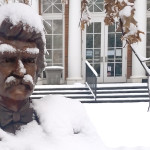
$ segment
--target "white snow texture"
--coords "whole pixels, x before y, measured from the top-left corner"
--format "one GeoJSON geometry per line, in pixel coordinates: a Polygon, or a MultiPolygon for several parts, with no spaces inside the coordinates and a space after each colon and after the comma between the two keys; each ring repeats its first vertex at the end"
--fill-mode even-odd
{"type": "Polygon", "coordinates": [[[65,98],[61,96],[53,96],[49,95],[51,96],[47,96],[40,100],[33,100],[33,106],[37,113],[40,118],[41,125],[38,125],[36,121],[32,121],[32,122],[22,127],[23,128],[14,135],[5,132],[0,129],[0,137],[2,140],[0,143],[0,149],[3,150],[102,150],[106,149],[104,145],[91,124],[85,112],[81,103],[74,100],[65,98]]]}

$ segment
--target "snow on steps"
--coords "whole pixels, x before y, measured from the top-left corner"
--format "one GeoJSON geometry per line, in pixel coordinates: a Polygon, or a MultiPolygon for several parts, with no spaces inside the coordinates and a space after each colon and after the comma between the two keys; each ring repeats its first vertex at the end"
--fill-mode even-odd
{"type": "Polygon", "coordinates": [[[38,99],[47,95],[52,94],[63,95],[70,98],[76,99],[84,103],[88,102],[89,103],[96,103],[119,102],[148,102],[149,100],[148,90],[147,85],[146,83],[124,83],[118,84],[114,83],[116,84],[98,84],[97,87],[97,101],[95,101],[92,95],[86,86],[87,85],[82,84],[70,85],[37,85],[31,97],[33,98],[31,99],[38,99]]]}

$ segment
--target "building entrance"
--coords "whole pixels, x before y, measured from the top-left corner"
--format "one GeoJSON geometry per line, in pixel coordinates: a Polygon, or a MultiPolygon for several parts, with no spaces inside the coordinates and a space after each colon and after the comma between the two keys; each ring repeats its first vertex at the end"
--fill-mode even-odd
{"type": "Polygon", "coordinates": [[[117,24],[107,27],[109,26],[104,25],[104,21],[97,21],[97,19],[91,21],[93,22],[88,26],[87,27],[83,34],[83,47],[84,51],[83,56],[84,54],[84,60],[86,59],[95,69],[98,74],[98,81],[99,83],[116,82],[126,82],[126,48],[123,47],[124,45],[121,40],[121,32],[116,30],[117,28],[117,24]]]}

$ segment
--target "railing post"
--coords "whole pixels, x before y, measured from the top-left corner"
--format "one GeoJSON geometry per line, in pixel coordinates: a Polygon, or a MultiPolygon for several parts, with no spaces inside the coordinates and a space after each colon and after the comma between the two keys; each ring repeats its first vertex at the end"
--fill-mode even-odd
{"type": "Polygon", "coordinates": [[[86,84],[87,86],[91,92],[96,102],[97,92],[97,77],[98,75],[94,68],[90,65],[88,61],[86,61],[86,84]]]}

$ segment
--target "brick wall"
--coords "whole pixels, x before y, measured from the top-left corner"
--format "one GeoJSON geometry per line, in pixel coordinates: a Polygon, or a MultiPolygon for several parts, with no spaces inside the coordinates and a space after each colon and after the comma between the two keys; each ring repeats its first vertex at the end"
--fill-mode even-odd
{"type": "Polygon", "coordinates": [[[67,5],[65,5],[65,62],[64,66],[65,72],[65,80],[68,76],[68,32],[69,18],[69,1],[67,5]]]}
{"type": "Polygon", "coordinates": [[[130,77],[132,74],[132,51],[130,47],[128,45],[127,50],[127,79],[130,79],[130,77]]]}

